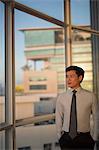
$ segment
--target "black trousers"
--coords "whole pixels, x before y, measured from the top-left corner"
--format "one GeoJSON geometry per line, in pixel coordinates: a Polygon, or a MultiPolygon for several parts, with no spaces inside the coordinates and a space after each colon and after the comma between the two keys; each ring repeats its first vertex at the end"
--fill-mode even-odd
{"type": "Polygon", "coordinates": [[[94,147],[95,143],[89,132],[85,133],[81,133],[81,132],[77,134],[77,136],[73,139],[71,138],[67,132],[64,132],[60,139],[59,138],[59,142],[61,149],[62,150],[68,150],[72,149],[73,150],[78,150],[76,149],[81,150],[94,150],[94,147]]]}

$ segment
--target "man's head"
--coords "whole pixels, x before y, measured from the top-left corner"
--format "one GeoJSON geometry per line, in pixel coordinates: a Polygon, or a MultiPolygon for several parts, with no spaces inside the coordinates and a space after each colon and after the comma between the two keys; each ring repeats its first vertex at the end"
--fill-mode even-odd
{"type": "Polygon", "coordinates": [[[75,66],[70,66],[66,68],[66,75],[67,83],[68,87],[74,88],[74,89],[79,87],[81,82],[83,81],[84,75],[84,71],[81,67],[75,66]]]}

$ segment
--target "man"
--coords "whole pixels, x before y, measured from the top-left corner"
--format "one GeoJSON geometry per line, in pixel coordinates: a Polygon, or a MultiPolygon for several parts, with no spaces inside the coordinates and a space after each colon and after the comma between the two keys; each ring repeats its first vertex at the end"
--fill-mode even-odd
{"type": "Polygon", "coordinates": [[[84,74],[84,70],[81,68],[77,66],[70,66],[66,68],[66,82],[69,88],[67,91],[59,95],[57,99],[56,108],[56,125],[57,133],[61,150],[72,149],[86,149],[84,150],[94,149],[94,143],[95,145],[94,139],[96,139],[96,113],[97,101],[95,95],[91,92],[82,88],[81,85],[82,80],[83,82],[84,74]],[[93,137],[91,136],[90,131],[91,128],[90,123],[90,118],[94,119],[93,120],[93,137]]]}

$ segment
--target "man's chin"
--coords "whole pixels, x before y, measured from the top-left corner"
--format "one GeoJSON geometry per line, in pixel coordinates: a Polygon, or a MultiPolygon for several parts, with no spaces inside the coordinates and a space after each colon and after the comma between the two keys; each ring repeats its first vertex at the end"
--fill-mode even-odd
{"type": "Polygon", "coordinates": [[[75,87],[71,85],[68,85],[68,88],[70,88],[74,89],[75,87]]]}
{"type": "Polygon", "coordinates": [[[72,85],[68,85],[69,88],[73,88],[72,85]]]}

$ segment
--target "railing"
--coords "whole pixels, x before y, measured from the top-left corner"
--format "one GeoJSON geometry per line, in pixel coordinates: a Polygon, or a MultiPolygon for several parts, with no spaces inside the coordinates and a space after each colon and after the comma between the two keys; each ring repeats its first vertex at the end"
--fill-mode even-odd
{"type": "MultiPolygon", "coordinates": [[[[38,122],[47,121],[53,119],[55,119],[55,113],[51,114],[49,114],[38,116],[37,116],[33,117],[35,116],[26,118],[16,120],[15,126],[17,127],[26,125],[31,124],[40,123],[38,122]]],[[[11,128],[13,125],[11,124],[9,125],[5,123],[1,123],[3,124],[0,124],[0,131],[4,130],[5,129],[11,128]]]]}
{"type": "Polygon", "coordinates": [[[38,116],[26,118],[22,119],[16,120],[16,127],[30,124],[38,123],[43,121],[47,121],[53,119],[55,119],[55,113],[51,114],[50,114],[38,116]]]}

